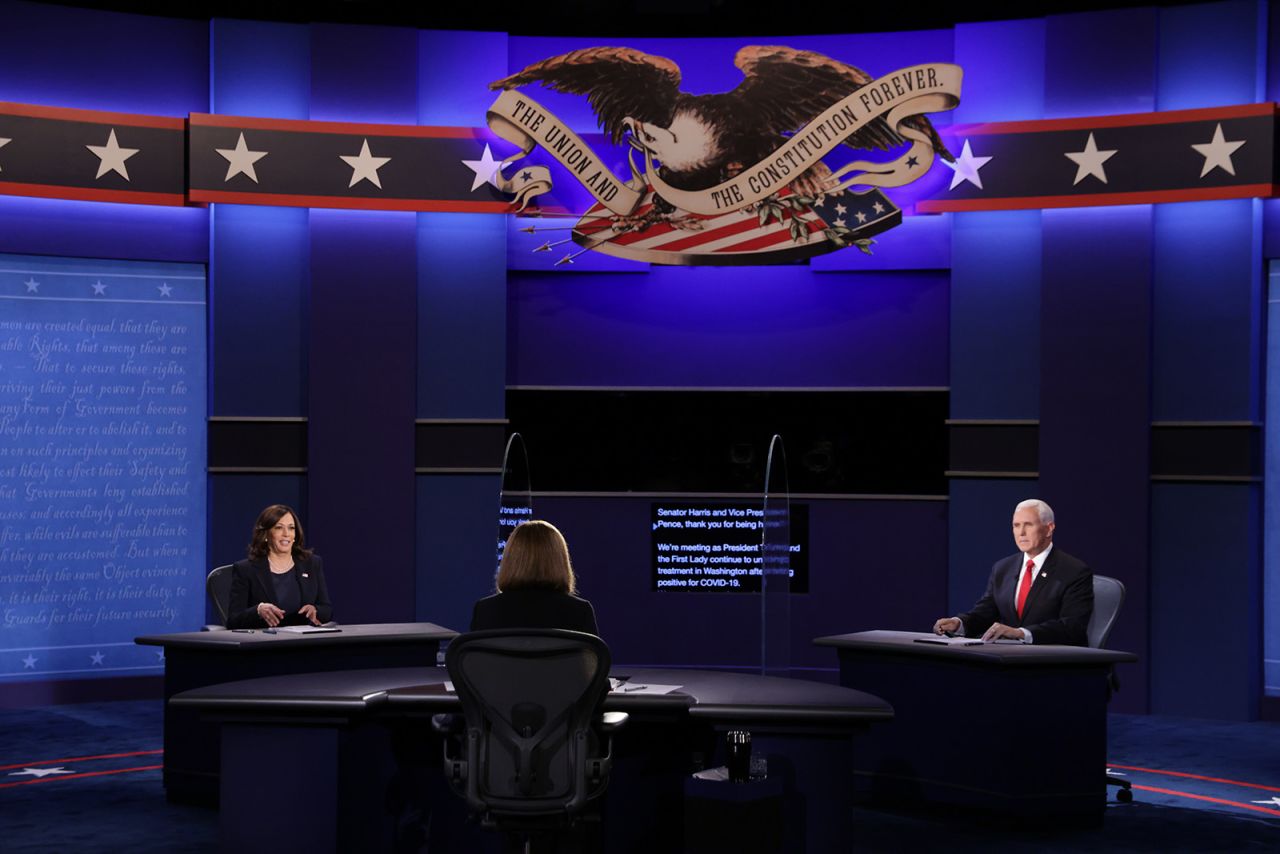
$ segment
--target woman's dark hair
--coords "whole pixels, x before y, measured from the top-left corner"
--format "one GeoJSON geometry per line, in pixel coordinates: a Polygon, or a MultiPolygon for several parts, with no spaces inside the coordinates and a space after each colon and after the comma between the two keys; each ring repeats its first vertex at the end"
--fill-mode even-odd
{"type": "Polygon", "coordinates": [[[287,515],[291,515],[295,524],[295,535],[291,550],[294,560],[307,559],[312,555],[312,550],[306,548],[302,523],[298,514],[285,504],[274,504],[264,509],[259,515],[254,525],[248,549],[249,559],[263,559],[269,554],[269,533],[280,519],[287,515]]]}
{"type": "Polygon", "coordinates": [[[576,582],[566,542],[559,530],[549,523],[541,520],[529,520],[516,527],[506,542],[497,577],[498,591],[533,588],[552,589],[571,594],[576,592],[576,582]]]}

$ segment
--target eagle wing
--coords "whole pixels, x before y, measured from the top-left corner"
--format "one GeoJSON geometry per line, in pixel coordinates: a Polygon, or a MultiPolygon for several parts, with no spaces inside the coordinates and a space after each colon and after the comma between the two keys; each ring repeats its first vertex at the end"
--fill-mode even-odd
{"type": "Polygon", "coordinates": [[[623,47],[598,47],[574,51],[537,62],[514,74],[490,84],[490,89],[513,89],[535,81],[552,90],[585,95],[602,128],[615,144],[621,142],[625,128],[624,119],[631,117],[647,123],[669,124],[679,95],[680,69],[674,62],[666,58],[623,47]]]}
{"type": "MultiPolygon", "coordinates": [[[[819,53],[778,46],[745,46],[736,53],[735,64],[743,73],[745,79],[732,93],[753,116],[749,121],[755,121],[779,134],[794,132],[831,106],[874,78],[862,70],[819,53]]],[[[907,141],[880,116],[845,139],[845,144],[856,148],[888,150],[907,141]]],[[[954,159],[941,140],[932,124],[923,116],[911,116],[904,123],[929,135],[935,150],[946,160],[954,159]]]]}

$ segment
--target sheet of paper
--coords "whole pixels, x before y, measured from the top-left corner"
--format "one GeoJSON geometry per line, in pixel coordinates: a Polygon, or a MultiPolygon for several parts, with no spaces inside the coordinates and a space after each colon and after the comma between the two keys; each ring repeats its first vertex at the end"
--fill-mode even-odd
{"type": "Polygon", "coordinates": [[[342,630],[335,627],[313,626],[278,626],[276,632],[299,634],[324,633],[340,632],[342,630]]]}
{"type": "Polygon", "coordinates": [[[668,694],[679,690],[683,686],[679,685],[670,685],[647,683],[641,683],[625,682],[621,686],[612,689],[612,693],[625,694],[668,694]]]}
{"type": "Polygon", "coordinates": [[[914,638],[915,642],[921,643],[954,646],[969,646],[982,645],[983,640],[963,637],[928,636],[924,637],[914,638]]]}

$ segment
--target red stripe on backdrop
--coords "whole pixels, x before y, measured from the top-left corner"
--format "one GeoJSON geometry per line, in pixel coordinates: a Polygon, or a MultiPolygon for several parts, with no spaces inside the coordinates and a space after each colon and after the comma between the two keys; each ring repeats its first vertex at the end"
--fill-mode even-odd
{"type": "Polygon", "coordinates": [[[112,190],[99,188],[59,185],[48,185],[0,181],[0,195],[12,195],[43,198],[159,205],[176,207],[186,205],[186,198],[181,194],[144,191],[112,190]]]}
{"type": "Polygon", "coordinates": [[[483,129],[477,128],[382,124],[247,117],[194,113],[190,117],[191,125],[199,127],[227,127],[235,129],[259,130],[391,137],[403,137],[492,140],[492,135],[483,129]]]}
{"type": "Polygon", "coordinates": [[[1071,118],[1034,120],[956,125],[941,129],[941,133],[958,137],[967,135],[1022,133],[1093,129],[1111,127],[1143,126],[1268,115],[1274,113],[1276,105],[1269,102],[1228,107],[1217,107],[1147,113],[1071,118]]]}
{"type": "Polygon", "coordinates": [[[310,207],[332,209],[383,210],[430,212],[499,213],[514,213],[511,203],[498,201],[481,201],[329,196],[282,194],[193,189],[188,192],[191,200],[201,202],[218,202],[270,206],[310,207]]]}
{"type": "Polygon", "coordinates": [[[1269,198],[1276,194],[1277,187],[1271,183],[1216,187],[1050,196],[921,200],[915,207],[921,213],[961,212],[995,210],[1013,210],[1181,202],[1258,197],[1269,198]]]}
{"type": "Polygon", "coordinates": [[[171,130],[186,131],[186,117],[176,117],[154,116],[24,104],[9,102],[0,102],[0,114],[57,120],[125,126],[157,128],[171,130]]]}

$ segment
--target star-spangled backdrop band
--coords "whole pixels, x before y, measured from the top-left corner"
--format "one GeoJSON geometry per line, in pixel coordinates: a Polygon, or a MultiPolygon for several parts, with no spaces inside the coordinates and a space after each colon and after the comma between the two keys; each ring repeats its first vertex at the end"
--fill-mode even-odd
{"type": "Polygon", "coordinates": [[[1275,195],[1275,170],[1273,159],[1276,118],[1274,104],[1075,120],[1044,120],[944,129],[959,151],[947,191],[919,204],[921,212],[1048,207],[1078,204],[1116,204],[1275,195]]]}
{"type": "MultiPolygon", "coordinates": [[[[402,210],[505,211],[508,201],[493,185],[497,164],[514,153],[491,149],[488,132],[472,128],[439,128],[261,119],[193,114],[186,123],[178,119],[0,103],[0,193],[167,204],[228,201],[237,203],[402,210]]],[[[1168,113],[1011,123],[944,130],[958,153],[947,188],[917,206],[921,212],[1174,200],[1274,195],[1275,105],[1259,104],[1168,113]]]]}

